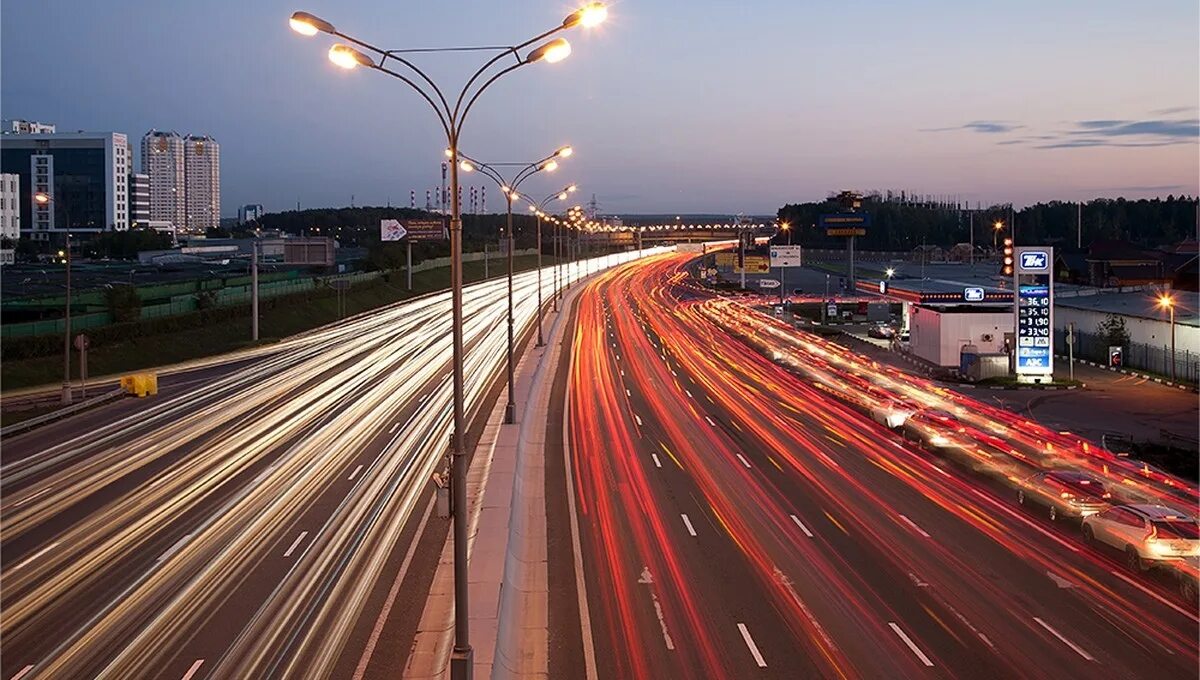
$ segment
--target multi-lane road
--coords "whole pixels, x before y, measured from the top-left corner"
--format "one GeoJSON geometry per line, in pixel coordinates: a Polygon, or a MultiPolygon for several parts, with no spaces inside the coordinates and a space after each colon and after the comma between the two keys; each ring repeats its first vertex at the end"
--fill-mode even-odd
{"type": "MultiPolygon", "coordinates": [[[[376,675],[371,664],[397,583],[403,578],[433,504],[431,478],[444,461],[450,429],[449,294],[439,293],[405,302],[274,345],[256,357],[237,356],[226,368],[216,361],[156,400],[121,404],[114,419],[91,414],[5,441],[0,504],[3,678],[154,677],[170,678],[357,677],[376,675]]],[[[464,300],[468,408],[477,408],[502,371],[505,349],[505,283],[497,279],[466,288],[464,300]]],[[[536,272],[516,276],[514,314],[518,333],[529,327],[536,311],[536,272]]],[[[415,592],[405,608],[420,612],[425,594],[415,592]]],[[[543,275],[543,297],[549,302],[553,277],[543,275]]],[[[633,253],[609,258],[606,265],[637,256],[633,253]]]]}
{"type": "MultiPolygon", "coordinates": [[[[586,674],[592,658],[598,677],[1155,677],[1194,677],[1197,664],[1197,611],[1167,588],[1133,573],[1080,539],[1078,528],[1021,510],[1000,476],[932,452],[873,421],[854,400],[853,391],[879,389],[844,377],[885,371],[868,363],[841,368],[821,342],[798,331],[794,342],[762,332],[774,321],[688,286],[682,267],[686,257],[671,255],[642,261],[606,273],[588,285],[581,297],[568,377],[568,450],[582,567],[583,645],[573,673],[586,674]],[[807,364],[845,372],[825,381],[800,369],[807,364]],[[754,328],[737,327],[737,320],[757,317],[754,328]]],[[[974,416],[995,426],[979,437],[1019,459],[1026,444],[998,411],[974,416]]],[[[1130,480],[1154,493],[1172,493],[1152,480],[1130,480]]],[[[932,391],[896,372],[881,377],[932,391]]]]}

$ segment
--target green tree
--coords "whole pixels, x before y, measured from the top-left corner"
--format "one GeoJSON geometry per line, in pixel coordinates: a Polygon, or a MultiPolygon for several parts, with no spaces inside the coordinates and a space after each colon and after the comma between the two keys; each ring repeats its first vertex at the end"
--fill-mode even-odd
{"type": "Polygon", "coordinates": [[[1097,333],[1104,338],[1109,346],[1116,346],[1127,347],[1130,341],[1130,338],[1124,318],[1115,314],[1109,314],[1104,321],[1100,322],[1097,327],[1097,333]]]}
{"type": "Polygon", "coordinates": [[[115,322],[125,322],[138,320],[141,314],[142,302],[134,286],[122,284],[117,284],[109,287],[105,292],[106,302],[110,312],[115,322]]]}

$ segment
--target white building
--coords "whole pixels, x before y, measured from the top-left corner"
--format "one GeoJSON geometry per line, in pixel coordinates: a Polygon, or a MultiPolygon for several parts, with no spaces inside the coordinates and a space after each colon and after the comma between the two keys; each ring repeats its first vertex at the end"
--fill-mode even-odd
{"type": "Polygon", "coordinates": [[[20,174],[19,186],[27,187],[21,200],[27,202],[20,214],[21,230],[36,240],[49,241],[69,230],[77,232],[96,232],[108,230],[126,230],[129,225],[128,194],[128,176],[131,166],[126,135],[113,132],[77,132],[73,133],[24,133],[4,136],[0,172],[20,174]],[[33,198],[39,193],[47,194],[51,200],[41,204],[33,198]]]}
{"type": "Polygon", "coordinates": [[[129,207],[130,213],[130,227],[146,227],[150,221],[150,180],[148,174],[130,173],[128,184],[129,207]]]}
{"type": "Polygon", "coordinates": [[[179,229],[186,225],[185,198],[184,139],[176,133],[151,130],[144,135],[141,142],[141,171],[149,177],[150,220],[157,222],[167,222],[179,229]]]}
{"type": "Polygon", "coordinates": [[[264,207],[260,204],[248,204],[239,208],[238,217],[238,224],[243,224],[260,219],[264,213],[264,207]]]}
{"type": "Polygon", "coordinates": [[[209,229],[217,229],[220,225],[220,152],[219,145],[212,137],[190,135],[184,139],[186,227],[181,233],[202,235],[209,229]]]}
{"type": "Polygon", "coordinates": [[[20,222],[20,178],[18,174],[12,173],[0,174],[0,239],[15,240],[19,238],[20,222]]]}
{"type": "Polygon", "coordinates": [[[1011,309],[968,308],[962,307],[940,308],[912,304],[910,318],[911,353],[941,367],[959,367],[961,351],[964,346],[974,345],[979,353],[992,354],[1006,351],[1005,338],[1014,332],[1014,317],[1011,309]]]}
{"type": "Polygon", "coordinates": [[[52,124],[46,124],[34,121],[28,121],[19,119],[5,120],[5,134],[51,134],[56,132],[56,126],[52,124]]]}

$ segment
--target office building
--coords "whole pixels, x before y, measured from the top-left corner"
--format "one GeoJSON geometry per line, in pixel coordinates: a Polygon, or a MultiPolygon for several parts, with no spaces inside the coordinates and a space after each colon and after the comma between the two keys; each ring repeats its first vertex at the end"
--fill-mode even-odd
{"type": "Polygon", "coordinates": [[[14,173],[0,174],[0,238],[8,240],[15,240],[19,238],[20,222],[20,193],[19,189],[20,181],[19,175],[14,173]]]}
{"type": "Polygon", "coordinates": [[[52,124],[47,124],[34,121],[29,121],[18,119],[4,120],[4,134],[52,134],[56,132],[56,126],[52,124]]]}
{"type": "Polygon", "coordinates": [[[150,180],[148,175],[139,173],[130,173],[128,177],[128,188],[130,223],[131,228],[138,227],[146,228],[151,220],[150,205],[150,180]]]}
{"type": "Polygon", "coordinates": [[[149,177],[150,220],[160,223],[168,223],[178,230],[186,226],[185,211],[184,149],[183,138],[176,133],[152,130],[144,135],[141,142],[141,172],[149,177]]]}
{"type": "Polygon", "coordinates": [[[185,190],[186,226],[182,233],[202,235],[208,230],[220,228],[220,153],[219,144],[209,136],[188,135],[184,140],[185,190]]]}
{"type": "Polygon", "coordinates": [[[26,133],[6,135],[0,148],[0,172],[19,174],[20,234],[41,241],[63,241],[67,230],[78,232],[95,232],[127,229],[129,224],[128,201],[128,176],[132,159],[128,157],[126,134],[112,132],[78,132],[74,133],[26,133]],[[37,193],[46,193],[51,199],[43,204],[33,199],[37,193]]]}
{"type": "Polygon", "coordinates": [[[264,210],[262,204],[248,204],[239,208],[237,224],[241,225],[252,221],[256,221],[262,217],[264,210]]]}

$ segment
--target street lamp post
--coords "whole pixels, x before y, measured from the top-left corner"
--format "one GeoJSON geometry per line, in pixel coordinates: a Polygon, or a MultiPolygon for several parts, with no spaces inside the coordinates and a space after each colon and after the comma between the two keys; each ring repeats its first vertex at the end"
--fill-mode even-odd
{"type": "Polygon", "coordinates": [[[1177,380],[1176,371],[1176,343],[1175,320],[1175,300],[1170,294],[1162,293],[1158,300],[1158,305],[1169,312],[1169,323],[1171,342],[1170,367],[1170,376],[1173,381],[1177,380]]]}
{"type": "MultiPolygon", "coordinates": [[[[329,51],[330,61],[343,68],[368,67],[396,78],[415,90],[434,110],[442,127],[450,152],[451,183],[450,192],[452,209],[450,222],[452,337],[453,428],[451,440],[452,472],[452,508],[454,527],[454,571],[455,639],[451,659],[451,677],[455,680],[466,680],[472,677],[473,653],[469,641],[467,558],[465,422],[464,387],[462,235],[461,210],[458,199],[458,144],[466,117],[481,94],[500,77],[523,66],[544,60],[549,63],[559,62],[570,54],[570,45],[565,39],[557,38],[544,43],[521,57],[522,50],[559,32],[577,26],[593,27],[605,19],[607,11],[602,3],[594,2],[566,17],[561,24],[518,45],[502,48],[467,80],[452,107],[436,83],[404,56],[409,50],[384,50],[340,32],[332,24],[305,12],[294,12],[290,19],[292,30],[310,37],[322,32],[344,39],[377,55],[373,58],[350,46],[336,43],[329,51]],[[475,88],[480,78],[506,55],[513,57],[514,63],[499,69],[475,88]],[[389,60],[408,70],[433,92],[428,92],[412,78],[389,68],[389,60]]],[[[449,48],[442,51],[465,51],[479,48],[449,48]]]]}
{"type": "MultiPolygon", "coordinates": [[[[780,299],[781,305],[785,304],[785,280],[786,268],[781,263],[780,270],[780,299]]],[[[790,223],[784,222],[780,224],[780,229],[788,235],[788,246],[792,246],[790,223]]]]}
{"type": "MultiPolygon", "coordinates": [[[[512,219],[512,203],[522,196],[518,190],[519,186],[530,177],[542,171],[553,172],[558,166],[557,159],[569,157],[573,152],[571,146],[563,146],[547,157],[532,163],[482,163],[460,152],[461,168],[468,172],[476,170],[496,183],[506,199],[507,265],[507,367],[508,389],[504,420],[505,424],[515,424],[515,388],[513,286],[515,237],[512,219]],[[499,169],[505,166],[517,166],[521,169],[509,180],[504,179],[499,169]]],[[[538,287],[537,334],[536,347],[544,346],[541,319],[541,239],[540,220],[537,237],[538,259],[538,287]]]]}
{"type": "MultiPolygon", "coordinates": [[[[565,200],[569,195],[577,190],[577,185],[571,184],[560,191],[545,197],[541,202],[530,204],[530,210],[534,212],[537,222],[538,262],[538,315],[537,319],[539,346],[543,345],[541,328],[542,322],[541,271],[542,218],[547,215],[544,211],[547,205],[554,199],[565,200]]],[[[561,295],[559,288],[559,275],[558,229],[554,227],[554,236],[552,236],[553,252],[555,259],[555,268],[554,291],[552,295],[553,305],[553,310],[558,312],[561,295]]]]}
{"type": "Polygon", "coordinates": [[[65,232],[66,240],[64,249],[65,275],[64,341],[63,360],[63,379],[61,395],[61,404],[70,405],[73,400],[70,372],[71,325],[71,299],[72,295],[71,278],[71,219],[69,209],[66,203],[57,200],[49,194],[42,192],[36,192],[33,199],[40,205],[52,205],[56,208],[61,207],[65,216],[66,226],[65,232]]]}

